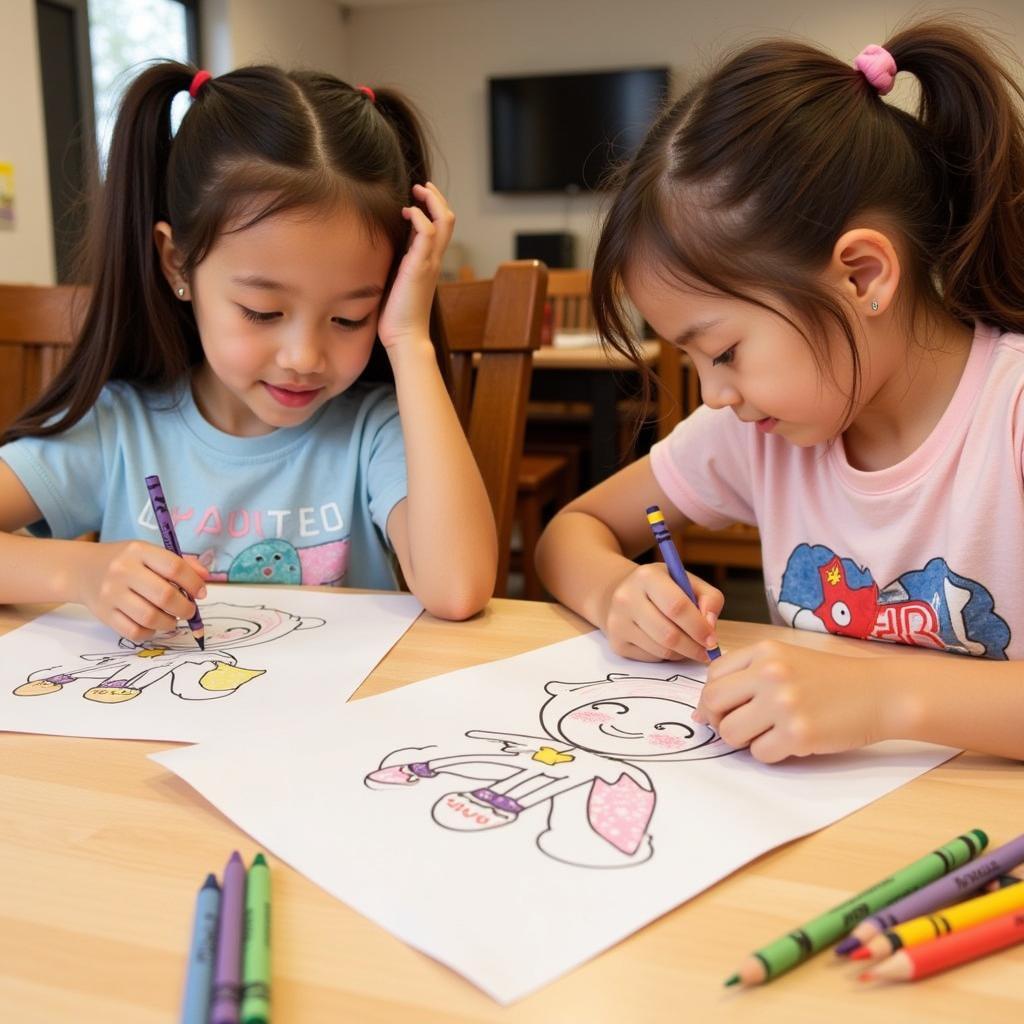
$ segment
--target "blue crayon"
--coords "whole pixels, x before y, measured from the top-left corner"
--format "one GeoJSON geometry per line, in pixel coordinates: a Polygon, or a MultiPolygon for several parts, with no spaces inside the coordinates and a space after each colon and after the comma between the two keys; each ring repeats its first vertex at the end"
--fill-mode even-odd
{"type": "Polygon", "coordinates": [[[216,948],[221,892],[215,877],[211,872],[197,895],[186,985],[181,1018],[182,1024],[206,1024],[209,1013],[216,948]]]}
{"type": "MultiPolygon", "coordinates": [[[[646,509],[647,518],[671,578],[686,594],[696,607],[698,601],[689,581],[679,553],[665,524],[664,516],[659,507],[655,505],[646,509]]],[[[707,649],[709,659],[714,660],[721,656],[720,648],[707,649]]]]}

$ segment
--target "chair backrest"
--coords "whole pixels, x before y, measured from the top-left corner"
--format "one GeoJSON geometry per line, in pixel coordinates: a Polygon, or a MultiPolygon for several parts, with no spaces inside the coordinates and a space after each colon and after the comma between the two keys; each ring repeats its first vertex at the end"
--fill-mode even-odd
{"type": "Polygon", "coordinates": [[[701,403],[698,375],[689,358],[671,343],[659,338],[658,383],[657,389],[658,407],[657,433],[659,439],[666,437],[678,423],[696,409],[701,403]]]}
{"type": "Polygon", "coordinates": [[[442,347],[449,360],[452,396],[490,498],[497,528],[499,555],[496,596],[506,592],[512,526],[532,367],[532,353],[539,345],[545,299],[547,272],[545,266],[534,259],[500,264],[493,280],[443,283],[438,287],[437,321],[442,347]]]}
{"type": "Polygon", "coordinates": [[[591,271],[587,269],[550,269],[548,273],[548,287],[547,294],[552,310],[552,327],[554,331],[565,329],[588,328],[593,326],[593,320],[590,299],[591,271]]]}
{"type": "Polygon", "coordinates": [[[0,285],[0,429],[7,427],[49,384],[65,361],[76,338],[87,304],[85,290],[72,286],[0,285]]]}

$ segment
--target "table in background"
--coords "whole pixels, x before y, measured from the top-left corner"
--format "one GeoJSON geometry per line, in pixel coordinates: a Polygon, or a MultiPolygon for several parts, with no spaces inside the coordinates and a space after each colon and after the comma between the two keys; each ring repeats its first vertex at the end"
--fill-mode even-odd
{"type": "MultiPolygon", "coordinates": [[[[592,406],[588,429],[590,447],[589,486],[593,486],[611,475],[619,468],[617,402],[628,395],[622,384],[629,380],[634,393],[640,393],[636,382],[638,373],[634,364],[619,354],[595,344],[582,347],[567,347],[543,346],[534,353],[531,399],[540,401],[585,402],[592,406]]],[[[648,368],[655,369],[659,358],[660,346],[658,341],[642,342],[642,357],[648,368]]],[[[586,335],[596,337],[591,330],[586,335]]]]}
{"type": "MultiPolygon", "coordinates": [[[[452,971],[400,942],[270,855],[274,903],[272,951],[274,1024],[482,1024],[486,1022],[589,1024],[674,1024],[691,1019],[788,1024],[821,1020],[878,1024],[976,1020],[988,1023],[1024,1020],[1024,945],[918,984],[878,989],[857,986],[855,967],[822,955],[758,991],[725,990],[721,983],[747,953],[970,827],[985,828],[995,846],[1024,831],[1024,767],[994,758],[965,754],[819,832],[768,853],[532,996],[504,1010],[452,971]]],[[[79,1024],[164,1024],[178,1017],[195,893],[208,871],[220,873],[231,850],[239,848],[248,863],[257,846],[185,783],[145,756],[169,744],[2,734],[0,749],[0,1020],[23,1024],[73,1020],[79,1024]]],[[[530,650],[586,631],[583,621],[555,605],[496,600],[474,621],[452,624],[422,616],[361,687],[358,697],[379,693],[430,675],[530,650]]],[[[949,657],[937,654],[760,625],[722,621],[717,630],[725,648],[773,636],[816,648],[862,656],[949,657]]],[[[501,922],[486,918],[486,899],[451,879],[452,902],[469,901],[479,909],[479,927],[500,931],[501,922]]],[[[44,609],[0,607],[0,633],[44,609]]],[[[406,884],[414,884],[416,852],[410,847],[406,884]]]]}

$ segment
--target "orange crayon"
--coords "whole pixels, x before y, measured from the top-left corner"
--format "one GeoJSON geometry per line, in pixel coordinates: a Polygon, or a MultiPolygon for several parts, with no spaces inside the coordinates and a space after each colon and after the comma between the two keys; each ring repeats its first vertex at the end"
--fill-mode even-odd
{"type": "Polygon", "coordinates": [[[897,981],[918,980],[1011,946],[1024,942],[1024,912],[1016,910],[972,927],[946,935],[921,945],[902,949],[881,963],[860,975],[862,981],[886,980],[897,981]]]}

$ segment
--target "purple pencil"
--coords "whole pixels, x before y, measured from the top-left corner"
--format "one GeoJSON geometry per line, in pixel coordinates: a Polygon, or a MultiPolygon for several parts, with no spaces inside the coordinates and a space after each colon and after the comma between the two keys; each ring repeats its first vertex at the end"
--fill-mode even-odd
{"type": "Polygon", "coordinates": [[[236,850],[231,856],[224,870],[218,939],[210,1016],[210,1024],[239,1024],[240,997],[241,993],[242,941],[245,893],[246,870],[239,854],[236,850]]]}
{"type": "MultiPolygon", "coordinates": [[[[165,548],[180,557],[182,553],[174,528],[173,521],[164,495],[159,477],[156,475],[146,476],[145,481],[151,504],[165,548]]],[[[205,650],[205,628],[197,604],[195,614],[187,621],[191,632],[201,650],[205,650]]]]}
{"type": "Polygon", "coordinates": [[[835,951],[839,956],[849,954],[893,926],[950,905],[982,888],[988,883],[1024,862],[1024,833],[1015,839],[925,886],[862,921],[849,936],[836,946],[835,951]]]}

